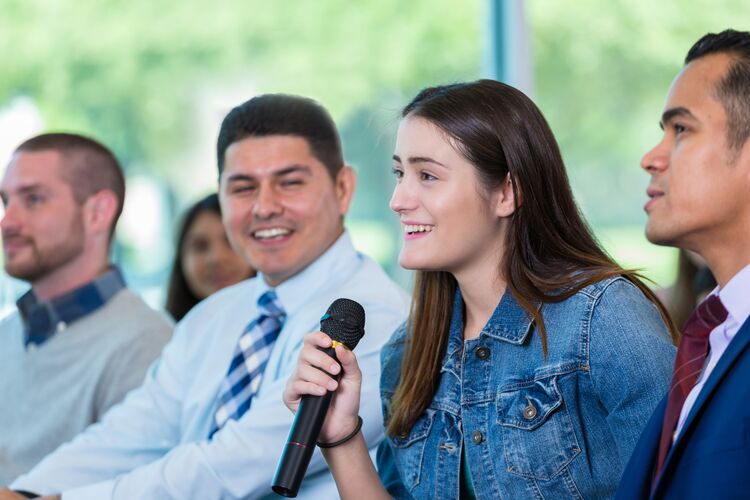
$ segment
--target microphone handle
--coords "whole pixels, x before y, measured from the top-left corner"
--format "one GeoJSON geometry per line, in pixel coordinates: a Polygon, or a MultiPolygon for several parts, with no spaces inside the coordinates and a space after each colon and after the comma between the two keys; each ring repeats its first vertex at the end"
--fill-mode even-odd
{"type": "MultiPolygon", "coordinates": [[[[296,497],[300,486],[316,446],[316,442],[321,430],[334,393],[333,391],[327,391],[325,395],[321,396],[306,395],[302,397],[275,477],[272,484],[273,491],[280,495],[288,497],[296,497]]],[[[319,349],[336,360],[335,348],[319,349]]],[[[342,375],[340,371],[338,375],[331,375],[338,381],[342,375]]]]}

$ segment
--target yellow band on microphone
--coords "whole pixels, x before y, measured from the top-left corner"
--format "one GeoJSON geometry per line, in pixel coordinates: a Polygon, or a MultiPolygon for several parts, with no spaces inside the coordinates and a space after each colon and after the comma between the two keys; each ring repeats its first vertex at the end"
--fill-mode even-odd
{"type": "Polygon", "coordinates": [[[340,346],[349,351],[352,351],[346,345],[340,342],[334,340],[333,342],[332,340],[332,348],[336,349],[336,346],[340,346]]]}

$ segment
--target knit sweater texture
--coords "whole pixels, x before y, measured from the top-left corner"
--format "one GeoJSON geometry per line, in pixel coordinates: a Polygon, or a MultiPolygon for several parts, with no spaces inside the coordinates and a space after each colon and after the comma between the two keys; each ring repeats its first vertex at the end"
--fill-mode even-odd
{"type": "Polygon", "coordinates": [[[19,475],[29,470],[45,456],[74,437],[89,425],[98,421],[109,408],[121,401],[130,390],[140,385],[148,368],[170,338],[173,324],[165,314],[153,310],[134,293],[125,287],[100,308],[70,324],[43,344],[24,347],[24,333],[20,315],[17,310],[0,321],[0,485],[8,484],[19,475]]]}

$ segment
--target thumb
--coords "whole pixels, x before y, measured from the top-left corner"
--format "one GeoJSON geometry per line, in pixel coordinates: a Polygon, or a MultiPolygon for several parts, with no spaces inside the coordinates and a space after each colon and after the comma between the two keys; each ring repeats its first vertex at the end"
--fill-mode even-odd
{"type": "Polygon", "coordinates": [[[343,371],[343,376],[359,376],[360,372],[356,358],[353,352],[341,346],[336,346],[336,356],[342,367],[343,371]]]}

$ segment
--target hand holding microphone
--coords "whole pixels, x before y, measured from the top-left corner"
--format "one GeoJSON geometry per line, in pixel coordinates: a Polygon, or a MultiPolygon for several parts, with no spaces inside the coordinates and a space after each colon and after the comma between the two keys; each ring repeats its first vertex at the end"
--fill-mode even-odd
{"type": "Polygon", "coordinates": [[[273,492],[292,497],[296,495],[314,450],[316,441],[323,443],[335,443],[355,433],[360,421],[358,416],[362,376],[354,355],[350,350],[354,348],[364,334],[364,311],[360,304],[348,299],[337,299],[330,307],[321,320],[321,332],[307,334],[297,368],[287,384],[283,397],[285,404],[296,414],[282,458],[272,485],[273,492]]]}
{"type": "Polygon", "coordinates": [[[341,346],[335,346],[336,360],[320,349],[328,349],[332,347],[332,342],[329,336],[321,332],[314,332],[305,336],[303,349],[300,353],[297,368],[287,383],[283,397],[285,404],[293,413],[297,412],[300,403],[304,395],[323,396],[329,391],[335,392],[325,420],[318,438],[320,442],[334,442],[349,434],[357,424],[360,401],[360,393],[362,377],[355,355],[349,350],[341,346]]]}

